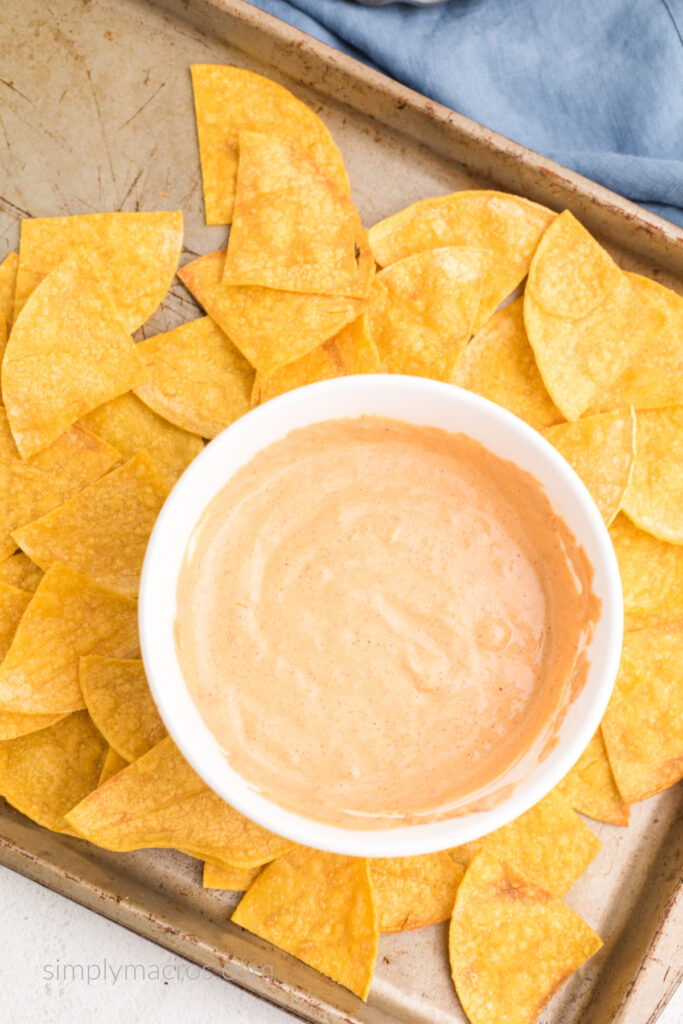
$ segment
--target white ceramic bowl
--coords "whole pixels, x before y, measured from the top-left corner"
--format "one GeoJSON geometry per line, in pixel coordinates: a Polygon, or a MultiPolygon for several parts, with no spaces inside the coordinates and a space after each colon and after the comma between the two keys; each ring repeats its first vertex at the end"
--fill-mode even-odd
{"type": "Polygon", "coordinates": [[[305,845],[350,855],[379,856],[413,855],[445,849],[478,838],[516,818],[546,795],[573,766],[595,732],[605,710],[616,677],[622,643],[623,609],[619,574],[610,539],[599,512],[582,482],[558,452],[523,421],[487,400],[454,386],[421,378],[393,375],[369,375],[341,378],[310,385],[274,399],[243,416],[214,439],[183,474],[164,505],[149,542],[140,586],[139,617],[142,654],[152,693],[168,731],[188,761],[212,789],[241,812],[264,827],[305,845]],[[536,747],[495,784],[513,782],[512,792],[492,809],[439,821],[386,829],[365,830],[336,827],[307,819],[270,802],[231,768],[189,695],[177,660],[174,639],[177,578],[191,533],[209,501],[231,476],[263,448],[299,427],[329,419],[353,417],[373,414],[468,434],[499,455],[533,474],[543,485],[550,500],[584,548],[595,570],[593,587],[603,606],[588,652],[590,666],[586,683],[560,726],[558,741],[550,754],[539,764],[536,747]]]}

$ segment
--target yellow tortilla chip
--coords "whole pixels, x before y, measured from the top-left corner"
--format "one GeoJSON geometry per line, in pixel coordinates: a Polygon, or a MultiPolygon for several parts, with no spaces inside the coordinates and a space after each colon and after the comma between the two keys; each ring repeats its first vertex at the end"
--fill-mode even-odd
{"type": "Polygon", "coordinates": [[[347,988],[365,1001],[372,981],[379,937],[367,859],[340,856],[303,847],[297,847],[265,868],[251,885],[232,916],[234,922],[286,951],[347,988]]]}
{"type": "Polygon", "coordinates": [[[227,288],[221,284],[225,254],[225,249],[199,258],[181,269],[178,276],[213,320],[218,324],[260,374],[268,376],[280,368],[300,358],[330,339],[371,305],[371,299],[353,299],[336,296],[313,295],[253,287],[227,288]]]}
{"type": "Polygon", "coordinates": [[[616,686],[602,723],[603,734],[611,767],[621,796],[628,802],[643,800],[671,786],[683,777],[683,630],[680,625],[674,629],[652,628],[626,634],[616,686]]]}
{"type": "Polygon", "coordinates": [[[63,505],[53,510],[43,517],[15,531],[12,537],[25,553],[44,571],[57,561],[117,592],[133,596],[137,594],[140,572],[150,534],[167,495],[167,488],[146,451],[142,450],[127,462],[80,492],[63,505]]]}
{"type": "Polygon", "coordinates": [[[76,254],[63,262],[45,278],[32,294],[15,322],[2,362],[2,396],[13,436],[21,457],[26,458],[45,448],[81,416],[102,403],[142,383],[147,373],[132,341],[107,293],[76,254]]]}
{"type": "Polygon", "coordinates": [[[118,451],[80,426],[71,427],[49,447],[29,459],[21,459],[14,444],[4,409],[0,408],[0,557],[7,558],[14,552],[17,546],[10,536],[14,529],[41,516],[70,498],[85,486],[105,474],[121,458],[118,451]]]}
{"type": "Polygon", "coordinates": [[[625,515],[620,514],[610,527],[610,534],[617,558],[621,579],[624,603],[625,630],[634,630],[649,626],[671,623],[683,618],[683,548],[660,540],[638,529],[625,515]]]}
{"type": "Polygon", "coordinates": [[[450,927],[449,946],[452,975],[458,996],[471,1024],[533,1024],[541,1010],[571,974],[600,949],[601,940],[580,916],[561,901],[516,872],[511,864],[501,863],[483,850],[467,871],[458,891],[450,927]]]}
{"type": "Polygon", "coordinates": [[[562,422],[563,417],[549,396],[536,365],[535,358],[525,331],[523,317],[523,299],[519,298],[493,315],[462,352],[456,362],[450,379],[451,383],[481,395],[515,414],[537,430],[562,422]]]}
{"type": "Polygon", "coordinates": [[[248,410],[254,377],[253,368],[214,321],[208,316],[185,323],[169,332],[139,342],[137,350],[149,372],[149,381],[136,390],[136,394],[155,412],[177,426],[207,438],[212,438],[248,410]]]}
{"type": "Polygon", "coordinates": [[[128,762],[111,747],[109,746],[100,774],[98,782],[98,786],[102,785],[121,770],[128,766],[128,762]]]}
{"type": "Polygon", "coordinates": [[[662,540],[675,544],[683,544],[683,406],[637,412],[637,452],[630,481],[622,502],[623,510],[636,526],[662,540]]]}
{"type": "Polygon", "coordinates": [[[443,247],[417,253],[393,264],[380,272],[376,281],[384,288],[381,297],[366,314],[369,335],[376,344],[383,368],[390,372],[411,374],[449,380],[454,365],[471,335],[480,300],[482,284],[490,255],[480,250],[464,247],[443,247]]]}
{"type": "Polygon", "coordinates": [[[482,849],[503,862],[508,862],[532,882],[558,897],[562,897],[586,869],[601,848],[601,843],[590,829],[575,813],[556,789],[528,811],[512,822],[485,837],[449,851],[456,862],[467,868],[478,851],[482,849]]]}
{"type": "Polygon", "coordinates": [[[142,449],[147,451],[169,490],[192,461],[204,448],[201,438],[175,426],[159,416],[133,394],[125,394],[95,409],[83,418],[82,423],[98,436],[116,447],[126,460],[142,449]]]}
{"type": "Polygon", "coordinates": [[[81,709],[85,706],[78,681],[79,656],[92,653],[120,657],[138,656],[137,605],[134,600],[116,593],[57,563],[47,571],[24,613],[6,657],[0,666],[0,709],[31,714],[59,714],[81,709]]]}
{"type": "Polygon", "coordinates": [[[191,69],[203,186],[206,222],[209,226],[228,224],[232,221],[238,162],[238,134],[244,130],[252,130],[287,140],[295,144],[343,191],[348,191],[348,180],[341,156],[327,128],[315,113],[285,88],[272,80],[242,68],[226,65],[195,64],[191,69]]]}
{"type": "MultiPolygon", "coordinates": [[[[18,254],[12,250],[0,263],[0,319],[5,323],[7,335],[13,319],[14,301],[18,261],[18,254]]],[[[0,347],[0,359],[2,355],[2,347],[0,347]]]]}
{"type": "Polygon", "coordinates": [[[215,859],[242,868],[256,867],[273,859],[291,847],[292,843],[265,830],[234,810],[207,786],[184,759],[170,738],[166,738],[75,807],[68,816],[69,824],[83,837],[106,849],[122,851],[153,847],[174,848],[204,859],[215,859]]]}
{"type": "Polygon", "coordinates": [[[98,656],[87,656],[80,659],[79,682],[87,710],[102,734],[113,749],[128,762],[134,761],[148,751],[166,736],[166,731],[153,700],[141,661],[120,659],[98,656]]]}
{"type": "Polygon", "coordinates": [[[628,825],[630,813],[628,804],[620,797],[609,762],[601,730],[597,730],[578,762],[557,787],[561,794],[574,809],[594,819],[621,826],[628,825]]]}
{"type": "Polygon", "coordinates": [[[182,249],[183,224],[181,211],[99,213],[65,217],[24,219],[21,224],[21,236],[16,284],[15,317],[39,283],[60,264],[77,251],[84,276],[99,278],[120,316],[126,331],[132,333],[155,311],[171,285],[182,249]]]}
{"type": "Polygon", "coordinates": [[[369,232],[370,247],[377,262],[382,268],[415,253],[444,246],[472,246],[491,251],[495,256],[487,268],[479,309],[473,327],[477,332],[502,302],[516,289],[528,272],[531,259],[542,234],[556,216],[552,211],[518,196],[487,190],[467,190],[420,201],[375,225],[369,232]]]}
{"type": "Polygon", "coordinates": [[[545,385],[556,405],[567,419],[574,420],[601,401],[603,392],[607,391],[634,360],[645,345],[665,327],[666,316],[659,306],[616,265],[608,254],[569,211],[564,211],[547,229],[532,260],[524,298],[524,316],[526,331],[545,385]]]}
{"type": "Polygon", "coordinates": [[[202,882],[203,888],[242,892],[246,891],[261,871],[261,866],[245,869],[231,868],[216,861],[207,860],[204,865],[202,882]]]}
{"type": "Polygon", "coordinates": [[[64,818],[66,812],[97,786],[101,770],[106,756],[107,746],[84,710],[67,716],[56,724],[25,736],[0,743],[0,793],[12,806],[38,824],[55,831],[71,835],[75,834],[64,818]]]}
{"type": "Polygon", "coordinates": [[[255,132],[243,131],[239,133],[239,162],[233,219],[223,274],[223,285],[259,286],[289,291],[363,298],[369,293],[375,266],[358,213],[347,191],[340,189],[298,148],[281,139],[255,132]]]}
{"type": "Polygon", "coordinates": [[[373,858],[369,860],[370,873],[377,910],[379,932],[384,933],[417,929],[450,919],[457,890],[465,871],[445,852],[420,856],[387,858],[373,858]]]}
{"type": "Polygon", "coordinates": [[[7,584],[25,591],[34,592],[43,576],[43,572],[22,552],[17,552],[0,562],[0,583],[7,584]]]}
{"type": "Polygon", "coordinates": [[[380,360],[376,345],[370,336],[365,317],[359,317],[322,346],[266,377],[257,374],[254,384],[252,404],[257,404],[299,387],[319,381],[347,375],[379,372],[380,360]]]}
{"type": "Polygon", "coordinates": [[[629,273],[628,277],[635,288],[658,306],[665,316],[665,322],[657,335],[645,343],[638,356],[600,396],[595,411],[605,411],[630,405],[637,409],[659,408],[683,403],[683,297],[649,278],[629,273]]]}
{"type": "Polygon", "coordinates": [[[553,426],[543,431],[543,435],[571,465],[588,489],[607,526],[613,521],[619,511],[631,477],[636,450],[636,418],[631,410],[617,410],[612,412],[585,417],[575,422],[553,426]]]}

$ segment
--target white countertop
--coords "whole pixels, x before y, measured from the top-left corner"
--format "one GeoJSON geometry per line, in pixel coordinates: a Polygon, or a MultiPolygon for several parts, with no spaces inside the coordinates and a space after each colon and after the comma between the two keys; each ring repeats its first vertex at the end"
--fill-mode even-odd
{"type": "MultiPolygon", "coordinates": [[[[9,1024],[115,1024],[196,1024],[288,1024],[294,1018],[215,976],[192,977],[195,971],[183,960],[143,938],[5,868],[0,868],[0,962],[2,966],[2,1019],[9,1024]],[[122,979],[114,980],[112,973],[123,965],[138,965],[137,978],[122,979]],[[68,969],[66,980],[63,976],[64,965],[83,965],[84,980],[71,980],[81,972],[68,969]],[[98,969],[102,974],[105,958],[109,965],[106,979],[96,977],[98,969]],[[153,980],[157,968],[168,980],[153,980]],[[88,964],[92,981],[86,981],[88,964]]],[[[659,1024],[683,1024],[683,987],[660,1018],[659,1024]]]]}

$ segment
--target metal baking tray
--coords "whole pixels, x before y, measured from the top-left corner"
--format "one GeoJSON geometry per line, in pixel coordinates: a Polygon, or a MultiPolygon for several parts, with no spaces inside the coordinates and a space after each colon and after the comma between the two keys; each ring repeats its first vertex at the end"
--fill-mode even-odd
{"type": "MultiPolygon", "coordinates": [[[[569,207],[627,268],[639,270],[683,292],[683,231],[594,184],[431,101],[238,0],[50,0],[3,0],[0,39],[3,67],[0,79],[0,255],[17,244],[20,218],[119,209],[183,208],[186,226],[184,261],[225,244],[226,229],[205,227],[188,64],[195,62],[231,62],[257,70],[284,83],[322,115],[343,151],[361,215],[367,225],[417,199],[465,187],[493,187],[516,192],[557,209],[569,207]]],[[[237,896],[201,890],[201,864],[169,850],[114,854],[37,827],[0,801],[0,862],[75,900],[310,1021],[322,1024],[464,1024],[448,972],[446,925],[382,938],[375,979],[367,1005],[305,965],[229,922],[237,896]]],[[[683,906],[680,891],[683,827],[680,787],[634,807],[628,830],[591,822],[604,847],[567,899],[604,938],[605,947],[557,994],[540,1017],[541,1024],[644,1024],[655,1020],[680,979],[683,906]]],[[[157,333],[197,314],[194,302],[178,281],[143,333],[157,333]]]]}

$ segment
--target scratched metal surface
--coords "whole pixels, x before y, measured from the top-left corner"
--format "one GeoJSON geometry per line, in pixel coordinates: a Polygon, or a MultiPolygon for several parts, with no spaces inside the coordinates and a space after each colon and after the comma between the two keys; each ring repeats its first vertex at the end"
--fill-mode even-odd
{"type": "MultiPolygon", "coordinates": [[[[612,250],[621,263],[683,289],[683,232],[638,208],[401,87],[236,0],[162,0],[155,6],[132,0],[3,0],[0,42],[0,257],[17,244],[20,218],[114,209],[183,209],[186,229],[184,261],[225,243],[226,229],[204,227],[188,65],[198,61],[234,61],[284,82],[323,115],[345,155],[357,204],[367,224],[418,198],[472,185],[509,188],[558,208],[569,205],[612,250]]],[[[157,851],[113,855],[72,838],[51,835],[0,803],[0,861],[192,959],[220,972],[225,965],[236,982],[314,1022],[460,1024],[464,1022],[448,973],[445,925],[382,939],[376,976],[367,1006],[314,971],[228,923],[235,896],[202,891],[199,864],[179,854],[157,851]],[[257,964],[273,965],[274,981],[258,976],[257,964]]],[[[674,901],[681,868],[680,788],[635,807],[628,831],[592,822],[604,849],[567,899],[605,939],[605,947],[555,998],[540,1018],[542,1024],[644,1024],[653,1021],[676,984],[682,916],[674,901]]],[[[178,281],[141,334],[155,333],[194,316],[197,307],[178,281]]]]}

